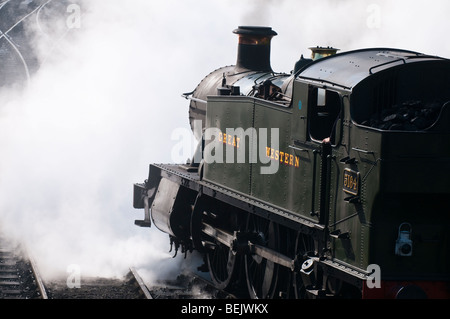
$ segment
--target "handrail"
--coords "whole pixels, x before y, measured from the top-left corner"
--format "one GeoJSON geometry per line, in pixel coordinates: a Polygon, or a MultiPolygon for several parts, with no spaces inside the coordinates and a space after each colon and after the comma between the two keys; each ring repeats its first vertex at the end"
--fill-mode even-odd
{"type": "Polygon", "coordinates": [[[191,95],[193,95],[194,91],[193,92],[185,93],[184,92],[181,96],[186,99],[189,100],[201,103],[203,103],[207,104],[207,101],[205,100],[200,99],[192,97],[191,95]]]}

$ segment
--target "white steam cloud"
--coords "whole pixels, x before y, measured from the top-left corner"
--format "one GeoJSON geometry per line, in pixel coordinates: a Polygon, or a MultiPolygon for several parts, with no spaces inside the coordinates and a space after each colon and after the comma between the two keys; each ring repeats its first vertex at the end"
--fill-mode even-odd
{"type": "Polygon", "coordinates": [[[367,1],[355,0],[301,1],[295,0],[273,1],[247,0],[243,1],[179,0],[158,1],[138,0],[91,0],[79,4],[82,11],[80,27],[65,33],[56,28],[58,42],[47,37],[53,28],[43,24],[36,32],[43,65],[32,77],[28,86],[21,90],[3,88],[0,93],[0,226],[2,230],[26,241],[46,276],[64,273],[70,264],[79,264],[83,275],[123,276],[129,266],[148,268],[153,278],[168,268],[174,269],[180,265],[181,256],[174,261],[167,252],[169,245],[167,236],[156,230],[136,227],[133,220],[143,218],[143,212],[132,209],[132,183],[144,181],[148,174],[148,164],[155,162],[173,162],[172,150],[177,141],[170,139],[174,130],[184,128],[188,131],[188,103],[179,96],[193,89],[205,75],[220,66],[234,64],[236,57],[236,37],[230,32],[240,25],[268,25],[279,33],[272,43],[272,66],[276,71],[289,72],[301,54],[308,56],[308,46],[329,45],[345,50],[374,46],[397,47],[450,57],[450,44],[445,40],[450,24],[446,15],[450,10],[450,3],[444,0],[418,1],[367,1]]]}

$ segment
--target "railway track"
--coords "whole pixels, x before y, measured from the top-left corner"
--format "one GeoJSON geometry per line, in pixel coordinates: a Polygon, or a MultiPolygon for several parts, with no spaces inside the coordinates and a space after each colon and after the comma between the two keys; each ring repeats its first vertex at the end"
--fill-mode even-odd
{"type": "Polygon", "coordinates": [[[21,83],[25,84],[30,82],[32,76],[47,59],[61,50],[63,41],[75,28],[61,28],[58,32],[55,25],[61,25],[69,15],[68,10],[70,5],[78,4],[79,0],[0,0],[0,74],[0,87],[21,83]],[[35,42],[38,37],[44,41],[49,41],[47,52],[44,54],[36,48],[35,42]]]}
{"type": "Polygon", "coordinates": [[[79,288],[68,288],[65,277],[63,278],[46,283],[49,299],[146,299],[151,300],[184,299],[235,299],[235,296],[225,291],[217,290],[209,280],[198,274],[188,272],[180,274],[175,278],[171,280],[163,280],[147,285],[134,267],[130,267],[129,272],[122,278],[117,279],[96,277],[97,278],[81,278],[81,283],[79,288]]]}
{"type": "Polygon", "coordinates": [[[131,267],[129,272],[126,277],[126,280],[130,283],[136,287],[136,291],[139,297],[143,299],[154,299],[141,277],[135,269],[134,267],[131,267]]]}
{"type": "Polygon", "coordinates": [[[172,280],[165,280],[154,283],[149,289],[152,299],[236,299],[236,296],[226,291],[217,289],[208,279],[196,273],[189,272],[180,274],[172,280]]]}
{"type": "Polygon", "coordinates": [[[67,283],[67,277],[47,282],[42,278],[32,254],[23,249],[21,244],[6,238],[0,235],[0,299],[155,299],[233,299],[237,297],[225,291],[216,289],[209,279],[199,273],[187,272],[182,273],[172,280],[162,280],[148,286],[134,267],[130,267],[128,273],[122,279],[106,278],[82,278],[80,288],[71,288],[67,283]]]}
{"type": "Polygon", "coordinates": [[[227,299],[236,299],[236,296],[226,291],[217,289],[211,281],[206,277],[194,272],[188,271],[180,274],[172,280],[164,280],[158,281],[150,286],[147,286],[142,278],[134,267],[131,267],[129,272],[125,278],[128,284],[134,285],[136,287],[136,291],[140,298],[145,299],[227,299]]]}
{"type": "Polygon", "coordinates": [[[47,299],[48,297],[44,284],[33,258],[28,256],[24,250],[19,245],[7,240],[4,238],[0,238],[0,299],[47,299]]]}
{"type": "Polygon", "coordinates": [[[156,300],[173,299],[237,299],[237,297],[225,291],[216,289],[210,280],[205,276],[199,273],[189,272],[184,272],[171,280],[163,280],[147,285],[134,267],[130,267],[128,273],[122,279],[100,278],[82,278],[80,288],[70,288],[67,283],[67,278],[46,282],[41,276],[33,256],[24,249],[21,244],[7,239],[0,235],[0,299],[152,299],[156,300]]]}

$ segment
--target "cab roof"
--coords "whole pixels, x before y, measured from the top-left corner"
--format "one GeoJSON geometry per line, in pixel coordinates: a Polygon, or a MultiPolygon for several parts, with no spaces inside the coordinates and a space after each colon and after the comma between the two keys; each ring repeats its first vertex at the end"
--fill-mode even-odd
{"type": "Polygon", "coordinates": [[[341,53],[317,60],[308,65],[295,79],[319,84],[320,85],[335,86],[342,89],[348,90],[352,90],[356,85],[372,75],[385,70],[411,63],[417,63],[429,61],[450,61],[443,58],[406,50],[386,48],[370,48],[341,53]]]}

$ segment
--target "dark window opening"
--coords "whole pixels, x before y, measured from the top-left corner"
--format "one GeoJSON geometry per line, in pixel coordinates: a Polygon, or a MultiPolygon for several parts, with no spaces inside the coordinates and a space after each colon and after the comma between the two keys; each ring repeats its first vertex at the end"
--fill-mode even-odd
{"type": "Polygon", "coordinates": [[[449,100],[450,92],[449,86],[450,76],[449,67],[439,63],[411,63],[400,68],[396,68],[375,74],[356,86],[352,91],[351,112],[352,120],[357,124],[383,131],[403,131],[408,132],[440,130],[448,126],[447,107],[443,108],[449,100]]]}
{"type": "Polygon", "coordinates": [[[329,138],[331,143],[334,144],[336,123],[339,117],[341,106],[341,102],[340,95],[336,92],[327,90],[322,88],[312,87],[309,94],[309,131],[311,139],[319,141],[322,141],[329,138]]]}

